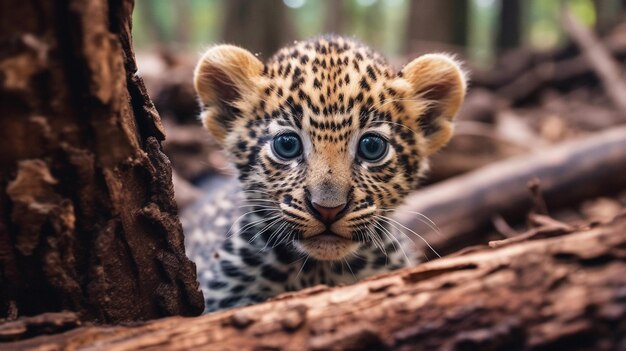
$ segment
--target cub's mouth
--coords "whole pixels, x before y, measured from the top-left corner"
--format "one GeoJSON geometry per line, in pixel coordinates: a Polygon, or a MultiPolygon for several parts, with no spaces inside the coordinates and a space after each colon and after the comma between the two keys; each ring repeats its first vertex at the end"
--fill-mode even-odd
{"type": "Polygon", "coordinates": [[[351,239],[346,238],[335,233],[329,230],[327,230],[319,234],[306,238],[302,239],[297,242],[298,247],[307,254],[316,259],[329,261],[340,260],[350,254],[355,252],[359,248],[359,243],[351,239]]]}
{"type": "Polygon", "coordinates": [[[350,239],[348,239],[341,236],[329,230],[327,230],[323,232],[314,236],[304,239],[304,241],[314,241],[331,244],[335,243],[339,243],[343,241],[353,241],[350,239]]]}

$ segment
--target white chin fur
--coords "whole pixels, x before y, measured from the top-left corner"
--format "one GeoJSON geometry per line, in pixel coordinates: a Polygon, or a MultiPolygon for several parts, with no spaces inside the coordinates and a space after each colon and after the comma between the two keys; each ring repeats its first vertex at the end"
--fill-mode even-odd
{"type": "Polygon", "coordinates": [[[351,254],[355,253],[359,249],[360,244],[356,242],[345,240],[334,243],[329,243],[319,240],[313,240],[310,239],[297,242],[295,244],[299,251],[309,255],[316,260],[327,261],[331,261],[340,260],[351,254]]]}

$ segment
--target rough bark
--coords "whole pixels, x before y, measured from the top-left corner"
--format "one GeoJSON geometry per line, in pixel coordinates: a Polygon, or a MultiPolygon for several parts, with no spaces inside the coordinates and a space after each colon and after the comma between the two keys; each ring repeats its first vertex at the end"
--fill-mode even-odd
{"type": "Polygon", "coordinates": [[[136,71],[130,31],[133,2],[121,0],[23,1],[14,0],[0,2],[0,139],[2,143],[0,150],[0,319],[64,310],[75,311],[81,320],[108,322],[140,320],[178,314],[193,315],[202,312],[203,302],[195,280],[195,266],[185,257],[182,232],[173,195],[170,164],[159,147],[164,135],[159,117],[136,71]]]}
{"type": "MultiPolygon", "coordinates": [[[[540,181],[545,200],[550,208],[556,208],[577,203],[585,199],[616,193],[626,187],[626,127],[619,127],[586,138],[568,142],[530,154],[499,162],[466,174],[430,186],[408,197],[405,204],[397,213],[396,217],[401,223],[423,235],[436,250],[444,254],[484,240],[487,227],[495,217],[502,216],[511,221],[522,219],[531,208],[532,204],[527,187],[528,182],[536,178],[540,181]],[[432,231],[423,218],[416,212],[426,216],[439,225],[440,235],[432,231]]],[[[419,238],[416,244],[424,245],[419,238]]]]}
{"type": "Polygon", "coordinates": [[[445,258],[350,286],[332,289],[320,287],[280,297],[264,304],[193,318],[171,317],[136,327],[85,327],[64,333],[1,345],[4,350],[55,349],[126,350],[141,349],[178,350],[194,348],[225,350],[473,350],[615,350],[626,345],[626,244],[626,214],[606,225],[575,230],[565,225],[557,231],[552,227],[536,229],[522,240],[492,243],[492,248],[475,248],[470,252],[445,258]]]}

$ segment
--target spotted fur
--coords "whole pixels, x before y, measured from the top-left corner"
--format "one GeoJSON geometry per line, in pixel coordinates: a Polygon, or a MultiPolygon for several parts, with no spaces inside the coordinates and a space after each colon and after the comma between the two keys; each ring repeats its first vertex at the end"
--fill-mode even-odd
{"type": "Polygon", "coordinates": [[[354,40],[335,36],[324,36],[283,48],[265,64],[244,49],[227,45],[215,46],[207,51],[196,67],[195,84],[203,109],[202,122],[231,157],[238,171],[238,180],[224,185],[220,195],[212,195],[183,214],[188,254],[197,264],[200,283],[205,294],[207,311],[259,302],[281,293],[320,284],[336,285],[350,283],[368,276],[406,266],[410,260],[401,248],[409,242],[400,232],[407,232],[387,216],[418,183],[427,166],[427,157],[445,144],[452,135],[453,119],[463,101],[466,85],[464,76],[457,63],[447,55],[426,55],[412,61],[399,72],[394,71],[381,56],[354,40]],[[361,159],[356,151],[359,140],[366,133],[377,133],[390,144],[386,156],[374,163],[361,159]],[[305,152],[294,160],[284,160],[276,155],[271,145],[276,136],[286,132],[298,134],[305,152]],[[318,203],[326,207],[345,206],[333,223],[325,223],[312,205],[318,203]]]}

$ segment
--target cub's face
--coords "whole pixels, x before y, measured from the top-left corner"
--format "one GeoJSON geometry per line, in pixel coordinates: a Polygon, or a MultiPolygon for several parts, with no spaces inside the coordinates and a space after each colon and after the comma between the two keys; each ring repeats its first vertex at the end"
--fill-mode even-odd
{"type": "Polygon", "coordinates": [[[209,49],[200,60],[195,73],[195,85],[203,107],[202,122],[233,157],[250,204],[246,209],[262,215],[274,234],[270,239],[273,243],[292,242],[295,248],[319,260],[340,260],[356,251],[363,242],[379,240],[380,228],[389,222],[384,216],[401,201],[406,194],[417,187],[420,176],[427,166],[427,157],[445,144],[452,135],[453,119],[463,101],[466,85],[464,75],[455,61],[444,55],[426,55],[416,59],[397,73],[388,67],[382,58],[357,42],[339,37],[328,37],[300,43],[281,50],[265,65],[250,53],[237,47],[222,44],[209,49]]]}

